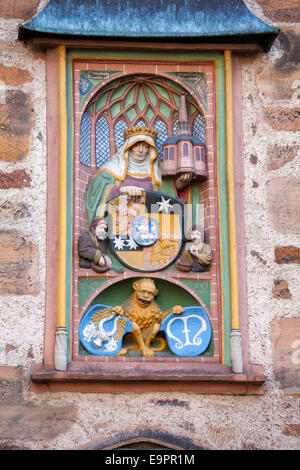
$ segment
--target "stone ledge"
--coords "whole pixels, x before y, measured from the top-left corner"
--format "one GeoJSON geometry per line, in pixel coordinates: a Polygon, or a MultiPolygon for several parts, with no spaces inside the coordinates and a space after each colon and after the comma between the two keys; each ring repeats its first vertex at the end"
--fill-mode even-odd
{"type": "Polygon", "coordinates": [[[163,366],[159,363],[148,363],[134,362],[126,363],[92,364],[76,363],[69,363],[67,372],[60,372],[53,369],[47,369],[40,366],[34,366],[31,371],[31,391],[35,392],[44,391],[66,391],[115,393],[130,392],[137,393],[161,391],[188,392],[211,394],[259,395],[264,393],[263,385],[266,379],[261,373],[261,367],[254,366],[244,373],[238,374],[232,373],[230,369],[222,365],[214,366],[210,364],[200,365],[193,363],[184,365],[171,363],[163,366]]]}

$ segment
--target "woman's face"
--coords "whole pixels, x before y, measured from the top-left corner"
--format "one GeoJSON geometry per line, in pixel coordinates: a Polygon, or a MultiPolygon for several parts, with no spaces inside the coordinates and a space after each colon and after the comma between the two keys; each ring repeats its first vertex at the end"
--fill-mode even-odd
{"type": "Polygon", "coordinates": [[[139,160],[141,161],[145,159],[145,157],[149,155],[150,145],[145,142],[138,142],[131,147],[130,150],[131,155],[137,160],[139,160]]]}

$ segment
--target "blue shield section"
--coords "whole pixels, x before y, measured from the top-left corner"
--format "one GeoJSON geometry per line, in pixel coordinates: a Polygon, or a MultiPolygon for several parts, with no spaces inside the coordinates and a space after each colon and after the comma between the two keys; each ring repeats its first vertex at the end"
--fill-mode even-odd
{"type": "Polygon", "coordinates": [[[130,320],[123,316],[116,315],[112,310],[112,307],[100,304],[97,304],[90,308],[83,316],[79,328],[79,338],[81,343],[88,352],[94,355],[101,356],[114,356],[118,354],[121,348],[124,335],[128,332],[132,331],[130,320]]]}
{"type": "Polygon", "coordinates": [[[161,330],[165,332],[169,347],[175,355],[183,357],[192,357],[197,356],[205,352],[210,343],[212,335],[212,328],[208,317],[203,308],[199,306],[200,307],[186,307],[183,314],[177,315],[169,314],[161,324],[161,330]]]}
{"type": "Polygon", "coordinates": [[[134,240],[138,245],[145,246],[150,246],[154,244],[158,239],[159,233],[158,221],[152,218],[148,217],[139,217],[133,220],[132,236],[134,240]]]}
{"type": "Polygon", "coordinates": [[[82,75],[81,74],[79,84],[78,86],[81,94],[84,95],[92,88],[93,84],[93,83],[88,80],[87,78],[82,75]]]}

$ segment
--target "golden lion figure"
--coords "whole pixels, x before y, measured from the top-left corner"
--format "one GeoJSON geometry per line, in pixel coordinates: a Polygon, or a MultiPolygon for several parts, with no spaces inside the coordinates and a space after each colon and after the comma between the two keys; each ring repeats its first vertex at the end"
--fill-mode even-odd
{"type": "MultiPolygon", "coordinates": [[[[124,315],[132,322],[132,333],[138,349],[143,356],[149,357],[154,355],[154,350],[151,346],[151,343],[158,333],[162,322],[169,313],[178,314],[183,313],[184,309],[180,306],[176,306],[164,313],[161,310],[154,300],[159,291],[158,291],[153,280],[148,278],[143,278],[133,283],[133,287],[134,291],[130,298],[121,305],[113,308],[113,311],[120,316],[124,315]]],[[[124,355],[127,353],[128,349],[122,348],[118,355],[124,355]]]]}

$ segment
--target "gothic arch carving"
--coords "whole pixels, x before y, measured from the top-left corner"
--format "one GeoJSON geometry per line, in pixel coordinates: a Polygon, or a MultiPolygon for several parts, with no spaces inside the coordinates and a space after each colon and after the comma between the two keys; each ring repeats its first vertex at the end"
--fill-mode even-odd
{"type": "Polygon", "coordinates": [[[80,159],[81,163],[90,160],[98,169],[106,160],[104,155],[113,154],[123,142],[123,132],[126,127],[143,125],[155,128],[158,132],[157,146],[159,158],[162,158],[162,143],[176,132],[180,102],[180,93],[186,93],[188,115],[196,135],[205,141],[205,134],[206,124],[201,102],[184,84],[167,77],[148,74],[136,74],[116,78],[97,88],[96,90],[83,107],[82,123],[86,121],[86,126],[82,126],[81,138],[80,159]],[[89,130],[90,136],[95,135],[94,142],[89,141],[87,135],[89,130]],[[87,156],[89,146],[91,155],[89,160],[87,156]],[[107,142],[110,142],[110,148],[107,147],[107,142]],[[98,157],[102,152],[104,157],[98,157]]]}

